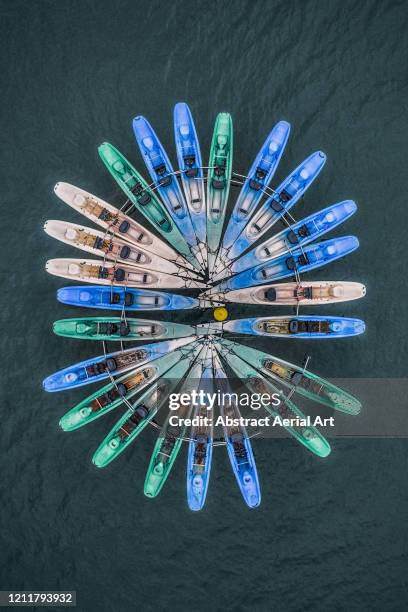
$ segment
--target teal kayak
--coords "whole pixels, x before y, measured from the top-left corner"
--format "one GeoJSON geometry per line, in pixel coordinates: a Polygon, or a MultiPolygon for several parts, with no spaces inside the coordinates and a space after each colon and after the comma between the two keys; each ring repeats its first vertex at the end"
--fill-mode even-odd
{"type": "Polygon", "coordinates": [[[233,145],[233,132],[232,119],[230,113],[220,113],[217,117],[214,129],[210,152],[209,166],[207,184],[207,231],[208,253],[208,261],[210,276],[216,259],[221,238],[224,222],[230,186],[230,182],[232,171],[233,145]]]}
{"type": "MultiPolygon", "coordinates": [[[[275,386],[269,381],[257,370],[242,359],[234,352],[229,348],[227,343],[217,343],[217,348],[225,359],[235,374],[253,394],[257,394],[260,398],[279,396],[280,403],[276,406],[272,405],[271,403],[261,399],[263,407],[272,417],[281,417],[285,430],[298,441],[316,455],[320,457],[326,457],[331,451],[330,444],[315,426],[291,425],[286,425],[286,420],[299,419],[299,422],[306,421],[306,416],[279,388],[275,386]]],[[[245,350],[243,346],[242,354],[245,354],[245,350]]]]}
{"type": "Polygon", "coordinates": [[[185,375],[200,348],[199,346],[189,353],[183,355],[181,359],[165,373],[165,379],[161,378],[132,403],[123,415],[115,424],[93,455],[92,462],[98,467],[104,467],[119,456],[136,438],[152,420],[160,408],[168,402],[169,396],[179,384],[179,380],[185,375]]]}
{"type": "Polygon", "coordinates": [[[197,349],[196,345],[190,345],[184,349],[180,348],[157,359],[152,363],[140,366],[90,395],[66,413],[60,420],[60,426],[65,431],[71,431],[83,426],[109,412],[124,402],[127,403],[134,396],[162,376],[185,356],[197,349]]]}

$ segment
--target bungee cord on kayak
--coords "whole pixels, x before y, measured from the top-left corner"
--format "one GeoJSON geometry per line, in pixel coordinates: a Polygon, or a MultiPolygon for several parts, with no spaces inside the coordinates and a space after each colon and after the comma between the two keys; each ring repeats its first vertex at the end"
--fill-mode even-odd
{"type": "Polygon", "coordinates": [[[362,405],[352,395],[309,371],[307,361],[300,367],[239,341],[249,336],[314,340],[350,337],[364,333],[365,325],[361,319],[330,314],[300,315],[300,307],[342,303],[364,297],[365,286],[355,281],[305,280],[302,274],[320,268],[358,249],[358,239],[351,235],[315,241],[351,218],[358,208],[353,200],[344,200],[297,220],[293,212],[327,161],[321,150],[310,155],[277,187],[270,186],[288,141],[291,127],[285,120],[274,125],[246,175],[233,170],[233,125],[230,113],[220,113],[216,119],[207,165],[203,165],[198,137],[191,111],[184,102],[174,108],[174,132],[178,169],[174,167],[148,119],[138,116],[133,121],[134,136],[152,182],[147,181],[124,155],[108,142],[97,148],[102,162],[127,199],[120,209],[77,186],[62,182],[55,184],[55,195],[100,229],[73,222],[48,220],[43,227],[48,235],[87,254],[86,258],[60,258],[47,261],[46,270],[53,275],[85,284],[62,287],[57,292],[57,301],[71,306],[108,311],[104,316],[87,315],[53,322],[53,332],[59,336],[102,342],[101,353],[49,375],[42,383],[47,392],[58,392],[104,381],[104,386],[88,395],[62,416],[59,424],[64,431],[73,431],[124,405],[125,411],[93,454],[92,463],[101,469],[118,457],[149,424],[158,429],[158,437],[149,461],[144,488],[145,496],[156,497],[164,486],[184,442],[187,446],[186,490],[189,509],[202,510],[208,493],[214,446],[225,446],[237,485],[248,508],[260,505],[261,489],[251,440],[261,433],[251,426],[254,414],[240,405],[233,381],[239,380],[246,392],[276,398],[274,405],[262,400],[256,414],[282,420],[285,431],[316,456],[325,458],[331,451],[329,442],[294,402],[304,398],[349,415],[358,415],[362,405]],[[139,318],[141,312],[203,311],[212,312],[213,321],[189,324],[139,318]],[[262,316],[229,320],[228,304],[252,304],[265,307],[262,316]],[[176,422],[168,401],[173,393],[188,398],[178,409],[176,422]],[[229,401],[208,404],[203,399],[220,393],[222,388],[229,401]],[[289,314],[275,316],[269,306],[289,307],[289,314]],[[231,203],[231,187],[241,187],[235,201],[231,203]],[[200,389],[200,403],[192,401],[200,389]],[[220,436],[214,424],[221,422],[220,436]]]}

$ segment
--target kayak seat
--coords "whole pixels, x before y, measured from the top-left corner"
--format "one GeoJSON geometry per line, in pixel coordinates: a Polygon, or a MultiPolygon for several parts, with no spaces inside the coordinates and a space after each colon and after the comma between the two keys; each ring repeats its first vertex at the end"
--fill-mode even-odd
{"type": "Polygon", "coordinates": [[[309,262],[308,258],[306,254],[301,254],[298,258],[298,263],[303,266],[307,265],[309,262]]]}
{"type": "Polygon", "coordinates": [[[121,302],[122,296],[120,293],[113,293],[111,296],[110,303],[113,304],[118,304],[121,302]]]}
{"type": "Polygon", "coordinates": [[[289,332],[294,334],[298,333],[299,329],[299,325],[297,324],[302,323],[295,320],[291,320],[289,323],[289,332]]]}
{"type": "Polygon", "coordinates": [[[125,278],[126,275],[125,270],[121,269],[123,268],[119,268],[115,270],[114,275],[114,279],[117,281],[122,282],[125,278]]]}
{"type": "Polygon", "coordinates": [[[104,279],[108,278],[109,274],[109,273],[108,269],[103,267],[104,266],[100,266],[98,272],[98,278],[103,279],[104,279]]]}
{"type": "Polygon", "coordinates": [[[120,256],[122,259],[126,259],[129,257],[131,250],[129,246],[126,245],[122,247],[120,252],[120,256]]]}
{"type": "Polygon", "coordinates": [[[146,192],[145,192],[139,197],[138,202],[141,206],[144,206],[148,204],[151,200],[151,196],[146,192]]]}
{"type": "Polygon", "coordinates": [[[126,396],[127,392],[127,388],[125,384],[121,383],[119,383],[116,385],[118,394],[122,397],[126,396]]]}
{"type": "Polygon", "coordinates": [[[257,181],[254,179],[250,179],[249,183],[249,187],[252,189],[256,191],[259,191],[261,188],[261,183],[257,181]]]}
{"type": "Polygon", "coordinates": [[[125,336],[129,335],[131,330],[129,324],[123,321],[120,323],[119,332],[120,336],[125,336]]]}
{"type": "Polygon", "coordinates": [[[304,289],[300,288],[295,290],[294,295],[296,298],[301,299],[299,298],[308,299],[312,299],[312,287],[305,287],[304,289]]]}
{"type": "Polygon", "coordinates": [[[255,176],[260,180],[263,180],[266,176],[267,173],[262,168],[258,166],[256,170],[255,176]]]}
{"type": "Polygon", "coordinates": [[[306,224],[303,224],[297,231],[299,236],[303,238],[304,238],[310,235],[310,232],[306,224]]]}
{"type": "Polygon", "coordinates": [[[123,234],[127,233],[130,227],[130,223],[124,219],[119,226],[119,232],[123,234]]]}
{"type": "Polygon", "coordinates": [[[184,156],[183,160],[184,160],[186,166],[187,166],[190,168],[194,165],[195,161],[195,156],[193,155],[186,155],[188,156],[184,156]]]}
{"type": "Polygon", "coordinates": [[[276,301],[277,293],[275,288],[269,288],[264,292],[264,296],[266,300],[272,302],[276,301]]]}
{"type": "Polygon", "coordinates": [[[129,306],[133,304],[134,300],[134,298],[132,294],[125,292],[124,297],[124,302],[125,306],[129,306]]]}
{"type": "Polygon", "coordinates": [[[103,238],[99,237],[96,237],[93,245],[95,249],[101,249],[103,246],[103,238]]]}
{"type": "Polygon", "coordinates": [[[108,210],[104,208],[99,215],[99,219],[104,221],[108,221],[110,217],[110,214],[108,210]]]}
{"type": "Polygon", "coordinates": [[[294,270],[296,267],[296,262],[294,258],[295,257],[290,257],[286,259],[286,265],[289,270],[294,270]]]}
{"type": "Polygon", "coordinates": [[[224,167],[220,165],[216,165],[214,169],[214,174],[219,177],[225,175],[225,169],[224,167]]]}
{"type": "Polygon", "coordinates": [[[117,364],[114,358],[111,357],[106,359],[106,367],[109,372],[115,371],[117,368],[117,364]]]}
{"type": "Polygon", "coordinates": [[[298,237],[294,231],[292,230],[290,230],[286,236],[289,243],[293,245],[298,243],[299,241],[298,237]]]}
{"type": "Polygon", "coordinates": [[[282,201],[286,203],[287,202],[292,198],[291,194],[290,194],[285,190],[283,189],[280,193],[280,195],[279,196],[282,201]]]}
{"type": "Polygon", "coordinates": [[[302,381],[303,376],[301,372],[294,372],[291,376],[291,381],[293,385],[298,386],[302,381]]]}
{"type": "Polygon", "coordinates": [[[161,164],[153,168],[154,172],[158,175],[160,176],[164,174],[166,171],[166,166],[163,164],[161,164]]]}
{"type": "Polygon", "coordinates": [[[280,212],[284,210],[284,208],[280,202],[278,200],[274,199],[273,199],[270,204],[270,207],[276,212],[280,212]]]}
{"type": "Polygon", "coordinates": [[[170,185],[172,181],[172,177],[169,175],[166,176],[162,178],[158,181],[160,186],[165,187],[169,186],[170,185]]]}
{"type": "Polygon", "coordinates": [[[190,168],[185,171],[185,175],[189,178],[193,178],[197,176],[198,174],[198,168],[190,168]]]}
{"type": "Polygon", "coordinates": [[[218,180],[214,178],[213,178],[211,183],[213,188],[219,190],[225,189],[224,188],[225,185],[224,180],[218,180]]]}

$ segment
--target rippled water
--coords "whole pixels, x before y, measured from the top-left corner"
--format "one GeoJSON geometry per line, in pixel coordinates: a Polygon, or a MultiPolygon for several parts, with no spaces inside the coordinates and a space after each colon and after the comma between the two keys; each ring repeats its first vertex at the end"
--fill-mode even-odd
{"type": "MultiPolygon", "coordinates": [[[[214,119],[219,110],[231,111],[235,127],[235,171],[245,171],[273,123],[284,118],[293,124],[292,136],[276,178],[282,178],[314,149],[324,149],[330,160],[302,203],[305,214],[346,198],[356,199],[360,211],[343,229],[360,237],[360,251],[330,267],[330,278],[364,281],[368,287],[367,300],[343,305],[340,313],[366,318],[369,330],[363,337],[326,344],[257,341],[257,346],[298,361],[311,351],[314,369],[327,376],[406,377],[407,331],[407,300],[405,232],[407,227],[406,162],[408,157],[407,84],[408,3],[379,1],[228,1],[35,1],[1,1],[2,153],[2,211],[7,218],[6,247],[2,261],[2,468],[1,589],[77,589],[79,610],[266,610],[286,611],[369,610],[390,611],[407,609],[407,440],[334,440],[332,456],[322,462],[289,440],[261,441],[254,444],[264,499],[256,512],[245,509],[223,450],[217,448],[206,509],[198,516],[188,511],[185,500],[184,455],[159,498],[152,501],[142,495],[144,476],[155,434],[147,430],[134,447],[103,472],[90,466],[91,454],[117,417],[112,414],[68,436],[57,427],[59,416],[81,396],[82,391],[55,395],[43,394],[40,381],[50,372],[94,353],[89,345],[52,336],[51,321],[76,312],[57,303],[54,294],[61,281],[44,274],[46,257],[73,256],[69,248],[51,241],[41,230],[45,219],[81,220],[51,194],[56,180],[70,181],[115,203],[124,201],[97,157],[96,146],[108,139],[142,167],[129,124],[135,114],[147,115],[170,150],[172,146],[172,104],[187,100],[195,115],[204,151],[208,150],[214,119]]],[[[233,314],[253,313],[242,307],[233,314]]]]}

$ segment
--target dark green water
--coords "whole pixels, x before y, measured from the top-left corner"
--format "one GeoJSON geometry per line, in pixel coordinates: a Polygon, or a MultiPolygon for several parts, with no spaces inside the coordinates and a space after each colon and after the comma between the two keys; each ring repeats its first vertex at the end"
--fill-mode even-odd
{"type": "MultiPolygon", "coordinates": [[[[44,394],[40,383],[48,373],[97,352],[89,345],[52,336],[51,321],[77,312],[55,302],[55,289],[65,283],[43,272],[47,257],[75,256],[69,248],[50,240],[41,229],[46,218],[83,221],[53,195],[52,188],[59,179],[74,183],[118,205],[124,201],[99,161],[96,146],[108,139],[142,167],[131,131],[130,119],[137,114],[147,114],[166,146],[172,151],[172,106],[181,99],[189,103],[195,115],[204,152],[208,150],[215,114],[226,109],[232,113],[235,127],[235,170],[245,172],[272,125],[281,118],[292,122],[292,135],[275,180],[281,179],[313,150],[322,149],[328,154],[328,164],[301,204],[306,214],[347,197],[356,200],[360,212],[339,232],[359,235],[361,250],[312,278],[350,279],[367,283],[367,299],[330,310],[364,318],[369,328],[363,337],[324,344],[250,341],[297,362],[310,351],[315,371],[334,377],[405,377],[408,333],[405,232],[407,228],[406,163],[408,157],[407,80],[408,5],[404,2],[277,1],[87,1],[1,1],[2,154],[1,199],[6,231],[2,262],[2,366],[1,589],[76,589],[80,611],[176,610],[391,611],[407,609],[407,440],[334,440],[332,456],[321,462],[289,440],[261,441],[254,444],[263,492],[263,505],[252,513],[243,505],[223,450],[216,450],[207,506],[199,516],[188,511],[185,500],[185,456],[181,457],[160,497],[152,501],[141,494],[155,431],[146,431],[132,448],[106,470],[98,472],[89,464],[93,451],[118,416],[110,415],[71,435],[60,432],[57,419],[86,393],[44,394]]],[[[241,307],[236,314],[253,312],[241,307]]],[[[189,320],[176,313],[174,320],[189,320]]]]}

